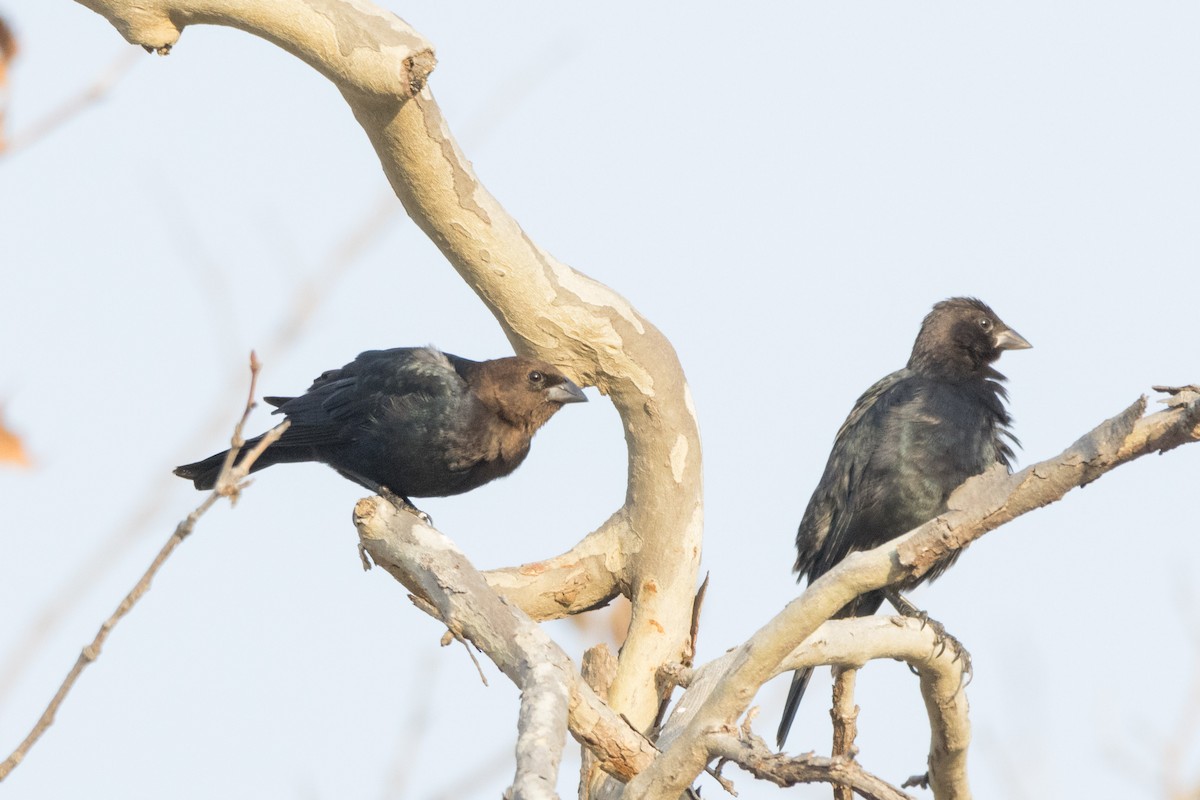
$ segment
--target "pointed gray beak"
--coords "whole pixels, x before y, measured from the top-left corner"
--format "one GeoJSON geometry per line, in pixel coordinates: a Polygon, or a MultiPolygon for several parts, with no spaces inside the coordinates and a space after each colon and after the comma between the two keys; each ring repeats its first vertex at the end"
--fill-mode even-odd
{"type": "Polygon", "coordinates": [[[1033,346],[1025,339],[1013,330],[1006,328],[995,333],[994,344],[998,350],[1013,350],[1028,349],[1033,346]]]}
{"type": "Polygon", "coordinates": [[[559,384],[554,386],[547,390],[546,395],[547,399],[563,404],[579,402],[587,402],[587,397],[577,385],[568,379],[559,384]]]}

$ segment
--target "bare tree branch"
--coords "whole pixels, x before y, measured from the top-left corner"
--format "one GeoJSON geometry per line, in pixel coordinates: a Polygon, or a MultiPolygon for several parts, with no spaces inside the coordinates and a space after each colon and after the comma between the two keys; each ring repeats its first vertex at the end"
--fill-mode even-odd
{"type": "Polygon", "coordinates": [[[174,551],[193,530],[200,517],[222,497],[229,497],[232,503],[236,500],[251,466],[268,446],[278,440],[290,423],[285,422],[269,431],[236,468],[233,461],[244,442],[242,434],[245,422],[255,405],[254,400],[259,364],[252,352],[249,398],[243,414],[236,426],[231,441],[231,450],[218,477],[215,488],[198,507],[177,525],[176,529],[139,580],[101,627],[92,641],[83,650],[44,712],[28,735],[10,756],[0,766],[0,782],[22,761],[30,749],[53,723],[58,710],[84,669],[99,657],[104,644],[114,628],[149,590],[153,580],[162,566],[174,551]]]}
{"type": "MultiPolygon", "coordinates": [[[[831,571],[807,587],[806,591],[729,656],[729,671],[701,704],[687,696],[697,689],[694,682],[685,697],[692,715],[683,730],[676,733],[669,748],[665,746],[666,731],[658,743],[665,753],[631,782],[625,796],[629,800],[678,798],[710,760],[704,732],[731,723],[743,713],[760,686],[776,674],[790,651],[857,595],[918,576],[951,551],[960,548],[1015,517],[1061,498],[1071,489],[1089,483],[1115,467],[1149,453],[1165,451],[1200,438],[1200,391],[1196,387],[1168,388],[1170,409],[1143,417],[1146,403],[1144,396],[1119,415],[1101,424],[1058,456],[1033,465],[1011,476],[998,468],[965,482],[950,498],[949,512],[874,550],[852,554],[831,571]]],[[[965,769],[965,748],[970,735],[949,737],[939,743],[935,725],[934,745],[930,753],[929,778],[937,798],[969,797],[965,769]]],[[[921,683],[930,717],[946,713],[928,693],[928,685],[921,683]]]]}
{"type": "MultiPolygon", "coordinates": [[[[36,614],[0,667],[0,706],[49,635],[142,534],[166,504],[168,486],[178,480],[166,472],[144,495],[151,499],[117,527],[98,551],[84,560],[86,567],[68,578],[48,603],[36,614]]],[[[594,584],[608,587],[606,594],[589,589],[587,594],[560,587],[591,586],[596,574],[605,569],[604,549],[617,547],[616,528],[604,528],[608,533],[595,538],[577,561],[574,553],[568,555],[561,567],[568,572],[559,576],[555,559],[496,572],[495,585],[502,585],[537,619],[548,619],[601,605],[618,592],[609,575],[594,584]],[[508,577],[505,573],[523,573],[526,577],[508,577]]],[[[288,309],[263,346],[257,348],[267,361],[276,361],[296,343],[305,326],[339,281],[399,215],[395,195],[389,191],[379,197],[369,212],[324,255],[314,273],[293,287],[288,309]]],[[[132,65],[139,52],[130,48],[71,106],[76,112],[89,102],[100,99],[132,65]]],[[[208,422],[197,425],[193,439],[179,450],[187,453],[206,443],[216,431],[225,425],[225,407],[219,405],[208,422]]],[[[492,109],[477,113],[469,126],[479,138],[494,126],[498,115],[492,109]]],[[[528,76],[523,76],[520,85],[507,92],[509,112],[528,87],[528,76]]],[[[22,133],[9,152],[42,134],[43,124],[35,123],[33,128],[22,133]]],[[[536,72],[543,79],[549,67],[543,57],[536,72]]],[[[229,377],[230,386],[241,380],[240,368],[229,377]]]]}
{"type": "Polygon", "coordinates": [[[258,35],[301,57],[337,85],[375,148],[393,188],[410,215],[493,313],[518,353],[536,356],[560,366],[582,385],[594,385],[610,396],[623,421],[629,450],[627,503],[601,530],[552,563],[564,577],[587,575],[587,593],[578,579],[550,586],[536,570],[506,572],[516,585],[539,583],[539,615],[562,614],[560,596],[574,609],[589,607],[621,591],[633,602],[632,618],[609,699],[640,730],[651,726],[660,703],[653,675],[660,664],[679,660],[686,647],[702,537],[701,453],[697,422],[684,375],[669,341],[615,292],[560,263],[536,245],[479,182],[424,82],[433,65],[432,48],[400,20],[362,0],[324,0],[318,5],[300,0],[268,0],[232,5],[216,0],[79,0],[105,16],[129,41],[163,52],[175,44],[184,25],[198,23],[229,25],[258,35]],[[603,560],[608,571],[593,568],[603,560]],[[583,561],[583,570],[568,566],[583,561]]]}
{"type": "Polygon", "coordinates": [[[710,736],[709,744],[714,757],[736,764],[757,778],[771,782],[780,787],[788,787],[803,783],[825,782],[850,788],[868,800],[913,800],[909,795],[867,772],[852,759],[840,758],[826,758],[810,754],[793,757],[771,751],[763,739],[743,732],[737,733],[723,732],[710,736]]]}
{"type": "MultiPolygon", "coordinates": [[[[444,606],[426,595],[425,581],[444,587],[448,603],[461,588],[458,577],[479,575],[451,541],[410,514],[401,513],[377,498],[371,498],[360,502],[355,515],[362,545],[380,565],[386,568],[389,561],[383,558],[383,544],[374,549],[368,540],[386,541],[386,553],[402,562],[387,570],[411,591],[418,606],[448,625],[455,634],[467,637],[478,645],[500,666],[502,661],[515,668],[520,667],[519,654],[514,655],[511,648],[520,643],[500,635],[490,628],[491,622],[477,611],[471,599],[452,606],[458,616],[453,624],[443,617],[444,606]],[[474,626],[487,635],[476,640],[474,626]],[[496,651],[491,644],[501,641],[502,649],[496,651]],[[428,570],[431,574],[421,575],[420,570],[428,570]]],[[[572,735],[598,757],[600,768],[624,781],[648,766],[657,754],[655,747],[611,709],[581,677],[571,673],[568,702],[569,724],[572,735]]],[[[503,626],[533,624],[522,611],[487,588],[472,584],[472,592],[483,598],[491,597],[485,607],[494,613],[511,615],[515,621],[504,622],[503,626]]]]}
{"type": "MultiPolygon", "coordinates": [[[[601,643],[588,649],[583,656],[581,666],[581,677],[602,701],[607,701],[609,687],[614,679],[618,661],[606,644],[601,643]]],[[[589,800],[593,795],[593,789],[598,789],[604,778],[598,759],[587,747],[583,747],[580,769],[579,800],[589,800]]]]}
{"type": "MultiPolygon", "coordinates": [[[[421,226],[498,318],[517,352],[544,358],[610,395],[625,425],[629,456],[627,504],[603,528],[555,563],[570,563],[591,555],[590,563],[606,563],[607,572],[591,571],[588,597],[574,606],[585,608],[621,590],[633,601],[632,619],[609,701],[642,731],[650,727],[660,700],[652,676],[660,664],[680,659],[688,640],[691,604],[699,561],[702,527],[699,433],[685,380],[670,342],[614,292],[568,268],[537,247],[478,182],[452,137],[428,88],[389,118],[369,117],[356,110],[410,216],[421,226]],[[618,539],[599,548],[592,539],[610,536],[618,539]]],[[[580,592],[575,582],[560,587],[568,594],[580,592]]],[[[521,573],[522,580],[537,580],[538,574],[521,573]]]]}
{"type": "MultiPolygon", "coordinates": [[[[1179,390],[1177,407],[1142,420],[1144,400],[1055,459],[1010,476],[995,471],[966,483],[951,499],[949,513],[874,551],[854,555],[819,580],[724,661],[719,680],[702,693],[699,669],[662,756],[636,732],[649,730],[662,695],[654,679],[663,664],[687,659],[702,527],[701,456],[696,420],[685,379],[670,342],[620,296],[562,264],[538,247],[482,186],[456,143],[425,81],[434,62],[431,48],[401,21],[361,0],[263,0],[231,5],[221,0],[79,0],[107,17],[129,41],[166,53],[188,23],[231,25],[261,36],[302,58],[337,85],[369,138],[398,197],[408,212],[494,314],[516,350],[560,365],[582,384],[597,386],[611,397],[624,422],[629,453],[627,502],[600,528],[560,557],[490,575],[505,602],[439,533],[373,498],[359,503],[357,521],[364,548],[438,612],[454,633],[477,643],[524,690],[514,794],[524,797],[551,797],[567,727],[598,756],[604,769],[630,781],[626,798],[678,798],[721,746],[718,734],[736,722],[759,688],[824,621],[858,594],[916,576],[982,534],[1145,452],[1167,449],[1200,436],[1195,390],[1179,390]],[[632,621],[610,690],[610,709],[572,672],[569,660],[514,602],[539,619],[588,609],[621,592],[633,602],[632,621]]],[[[959,676],[933,656],[910,653],[912,661],[932,661],[920,681],[931,721],[930,781],[938,798],[969,797],[964,768],[969,730],[959,676]]]]}
{"type": "Polygon", "coordinates": [[[570,715],[572,731],[599,756],[603,769],[627,775],[648,765],[654,754],[653,747],[612,713],[575,673],[567,656],[527,615],[497,595],[450,540],[412,514],[398,510],[378,497],[361,500],[354,511],[361,542],[374,561],[437,610],[439,618],[456,634],[473,641],[522,691],[517,750],[517,768],[512,791],[517,798],[552,797],[570,715]]]}
{"type": "MultiPolygon", "coordinates": [[[[68,577],[47,603],[34,616],[0,667],[0,706],[6,700],[21,675],[50,634],[142,535],[166,505],[172,485],[178,485],[178,478],[164,469],[143,494],[148,500],[116,527],[99,547],[82,562],[84,566],[68,577]]],[[[295,345],[306,323],[370,242],[386,229],[386,224],[396,213],[394,196],[387,194],[387,202],[379,201],[373,211],[342,238],[323,258],[313,277],[295,287],[281,321],[260,349],[266,361],[276,362],[295,345]]],[[[180,448],[180,453],[189,453],[206,445],[213,436],[226,425],[227,409],[218,404],[206,421],[198,425],[191,439],[180,448]]],[[[231,389],[241,381],[241,367],[229,373],[227,384],[231,389]]],[[[222,396],[228,392],[223,389],[217,395],[222,396]]]]}
{"type": "Polygon", "coordinates": [[[125,49],[82,91],[16,134],[6,143],[0,140],[0,156],[10,156],[42,139],[103,98],[130,72],[140,54],[136,50],[125,49]]]}
{"type": "MultiPolygon", "coordinates": [[[[859,709],[854,700],[857,671],[853,668],[833,667],[833,701],[830,715],[833,722],[833,743],[831,753],[834,759],[854,760],[857,750],[855,742],[857,734],[857,720],[859,709]]],[[[835,800],[853,800],[853,787],[846,784],[835,784],[834,795],[835,800]]]]}
{"type": "MultiPolygon", "coordinates": [[[[771,677],[800,668],[829,664],[848,669],[858,669],[876,659],[895,659],[905,661],[917,672],[931,727],[931,749],[941,752],[944,770],[965,771],[970,730],[961,664],[952,649],[941,646],[936,630],[917,619],[902,617],[871,616],[827,621],[784,659],[771,677]]],[[[737,663],[739,651],[734,650],[684,675],[688,689],[677,705],[658,741],[661,749],[668,750],[688,727],[708,697],[727,680],[731,670],[737,663]]],[[[731,729],[727,724],[706,729],[705,736],[731,729]]]]}
{"type": "Polygon", "coordinates": [[[224,25],[244,30],[273,43],[311,65],[346,94],[354,94],[359,101],[381,101],[387,103],[412,96],[422,88],[437,62],[431,45],[395,15],[364,2],[333,2],[307,3],[290,0],[260,0],[250,3],[229,3],[222,0],[137,0],[78,0],[81,4],[106,17],[127,41],[163,55],[169,53],[188,24],[224,25]]]}
{"type": "Polygon", "coordinates": [[[489,584],[533,618],[540,621],[576,614],[605,605],[623,589],[617,579],[622,562],[621,546],[632,534],[627,517],[623,510],[616,513],[599,528],[588,535],[568,552],[545,560],[513,567],[490,570],[484,574],[489,584]]]}

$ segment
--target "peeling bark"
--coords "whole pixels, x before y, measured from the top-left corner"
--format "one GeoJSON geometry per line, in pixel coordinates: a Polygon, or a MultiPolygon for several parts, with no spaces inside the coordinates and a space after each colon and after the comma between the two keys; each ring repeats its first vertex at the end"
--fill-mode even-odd
{"type": "Polygon", "coordinates": [[[684,375],[669,341],[615,292],[562,264],[535,245],[479,182],[451,135],[428,88],[386,120],[354,110],[381,156],[384,169],[408,212],[497,317],[517,352],[553,362],[583,384],[594,385],[610,396],[623,421],[628,449],[628,482],[625,506],[593,536],[602,539],[603,549],[588,539],[551,563],[555,566],[604,558],[610,572],[591,575],[600,580],[588,593],[576,593],[576,585],[547,586],[542,577],[509,570],[505,577],[520,586],[537,582],[540,597],[553,596],[558,588],[585,598],[571,607],[582,610],[621,590],[633,601],[632,619],[610,695],[610,704],[644,732],[654,720],[659,700],[652,676],[659,665],[679,660],[689,641],[691,600],[696,584],[702,536],[701,460],[698,427],[684,375]]]}
{"type": "Polygon", "coordinates": [[[354,512],[362,546],[373,560],[404,585],[458,637],[466,638],[481,649],[522,691],[517,752],[517,771],[513,786],[516,797],[543,797],[552,794],[569,721],[574,736],[598,755],[600,768],[625,779],[648,766],[655,754],[654,747],[607,706],[575,671],[568,657],[531,618],[495,593],[452,541],[410,513],[398,510],[379,497],[361,499],[354,512]]]}
{"type": "Polygon", "coordinates": [[[346,94],[355,96],[358,102],[392,103],[409,98],[422,89],[437,62],[431,44],[398,17],[363,0],[257,0],[250,2],[223,0],[78,0],[81,4],[104,16],[127,41],[165,56],[176,45],[186,25],[209,24],[238,28],[275,44],[315,68],[346,94]]]}
{"type": "MultiPolygon", "coordinates": [[[[1169,390],[1168,410],[1143,417],[1145,398],[1087,434],[1061,454],[1009,476],[1001,468],[970,479],[951,496],[949,512],[874,550],[854,553],[814,583],[740,647],[728,654],[728,671],[702,702],[689,697],[697,688],[695,681],[678,704],[689,709],[691,716],[668,745],[666,730],[658,742],[664,754],[629,784],[626,800],[674,800],[688,787],[713,756],[705,744],[706,732],[732,723],[743,714],[760,686],[776,674],[790,651],[808,638],[818,627],[857,595],[917,577],[946,555],[1021,514],[1056,501],[1073,488],[1087,484],[1113,468],[1148,453],[1163,452],[1200,438],[1200,389],[1193,386],[1169,390]]],[[[965,773],[966,739],[934,743],[930,756],[929,783],[937,799],[970,797],[965,773]],[[964,758],[947,758],[961,749],[964,758]]],[[[922,689],[930,715],[945,713],[923,680],[922,689]]]]}
{"type": "Polygon", "coordinates": [[[533,621],[498,597],[450,540],[406,511],[400,511],[378,497],[361,500],[354,511],[362,545],[372,559],[428,604],[454,635],[473,641],[522,691],[516,752],[516,772],[512,788],[513,798],[556,798],[555,787],[566,736],[570,688],[576,678],[570,660],[533,621]]]}
{"type": "MultiPolygon", "coordinates": [[[[623,421],[628,451],[626,501],[605,524],[558,557],[482,575],[440,534],[375,499],[360,502],[356,519],[364,547],[459,635],[477,643],[523,691],[514,793],[518,797],[552,797],[567,726],[610,774],[628,781],[625,798],[678,798],[713,757],[736,758],[728,733],[764,681],[800,658],[821,657],[838,664],[831,633],[822,655],[817,638],[791,652],[857,594],[921,575],[942,558],[1016,516],[1055,500],[1131,459],[1200,438],[1200,396],[1194,386],[1170,391],[1172,409],[1144,418],[1144,399],[1084,437],[1063,454],[1010,476],[999,469],[969,481],[952,496],[948,513],[875,550],[853,555],[817,581],[736,651],[696,671],[660,740],[662,755],[638,733],[650,731],[663,693],[654,680],[661,666],[688,660],[692,634],[692,608],[703,529],[701,451],[696,416],[681,366],[669,341],[617,293],[568,267],[536,245],[479,181],[454,139],[427,83],[435,62],[432,46],[394,15],[359,0],[78,0],[107,18],[127,40],[165,55],[188,24],[226,24],[271,41],[315,68],[339,88],[380,158],[381,166],[406,210],[496,318],[516,351],[557,364],[581,385],[594,385],[611,398],[623,421]],[[620,593],[632,600],[632,621],[604,704],[575,672],[567,657],[533,622],[588,610],[620,593]]],[[[965,700],[944,669],[930,665],[920,682],[931,722],[930,784],[937,798],[969,798],[964,761],[969,737],[965,700]]],[[[830,632],[873,624],[859,619],[828,624],[830,632]]],[[[844,653],[845,667],[862,665],[844,653]]]]}
{"type": "MultiPolygon", "coordinates": [[[[834,686],[832,707],[830,711],[834,732],[831,752],[833,757],[852,761],[857,751],[855,740],[857,736],[857,721],[859,709],[854,700],[857,672],[854,668],[835,667],[833,671],[834,686]]],[[[839,784],[834,787],[834,800],[853,800],[853,788],[845,784],[839,784]]]]}
{"type": "Polygon", "coordinates": [[[734,763],[755,777],[785,788],[802,783],[826,782],[841,786],[852,787],[854,792],[869,800],[912,800],[911,796],[866,772],[852,760],[820,757],[812,753],[794,757],[773,752],[761,738],[743,733],[739,735],[723,733],[712,736],[711,748],[715,757],[734,763]]]}
{"type": "MultiPolygon", "coordinates": [[[[587,684],[601,700],[607,702],[609,688],[615,676],[618,661],[606,644],[602,643],[591,648],[584,653],[581,666],[581,676],[587,684]]],[[[588,747],[584,747],[581,762],[578,794],[579,800],[587,800],[594,796],[593,788],[598,790],[605,778],[598,760],[588,747]]]]}
{"type": "Polygon", "coordinates": [[[434,64],[432,47],[401,20],[363,0],[259,0],[235,3],[223,0],[79,0],[106,17],[129,41],[167,53],[187,24],[219,24],[238,28],[273,42],[317,69],[339,88],[375,148],[384,171],[409,214],[496,317],[516,351],[557,364],[581,385],[594,385],[611,398],[624,423],[629,454],[626,504],[605,526],[541,569],[518,568],[495,573],[493,580],[540,619],[585,610],[624,592],[633,602],[632,620],[612,689],[611,703],[643,731],[652,724],[660,701],[652,678],[659,665],[680,659],[689,639],[690,603],[695,588],[702,538],[701,452],[697,421],[684,375],[671,343],[617,293],[556,260],[536,245],[478,181],[425,82],[434,64]]]}

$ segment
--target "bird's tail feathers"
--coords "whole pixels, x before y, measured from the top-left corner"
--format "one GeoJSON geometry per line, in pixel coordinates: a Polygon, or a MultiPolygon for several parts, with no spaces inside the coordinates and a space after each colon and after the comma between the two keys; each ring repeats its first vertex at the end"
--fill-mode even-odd
{"type": "Polygon", "coordinates": [[[777,732],[777,747],[782,751],[799,706],[814,671],[811,667],[794,671],[792,681],[785,704],[783,714],[777,732]]]}
{"type": "MultiPolygon", "coordinates": [[[[212,490],[229,451],[224,450],[199,461],[177,467],[173,470],[174,474],[193,481],[195,488],[201,490],[212,490]]],[[[277,463],[311,460],[311,449],[292,447],[281,441],[273,444],[264,451],[249,469],[253,473],[277,463]]],[[[262,435],[246,441],[239,455],[238,462],[261,441],[262,435]]]]}
{"type": "Polygon", "coordinates": [[[179,466],[174,469],[173,473],[178,476],[193,481],[195,488],[199,490],[210,490],[214,488],[217,477],[223,465],[229,451],[226,450],[199,461],[179,466]]]}

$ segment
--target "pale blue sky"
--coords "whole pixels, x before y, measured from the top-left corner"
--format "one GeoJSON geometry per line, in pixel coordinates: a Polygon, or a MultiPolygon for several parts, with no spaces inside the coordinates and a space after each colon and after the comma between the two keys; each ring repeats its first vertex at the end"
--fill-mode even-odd
{"type": "MultiPolygon", "coordinates": [[[[1023,464],[1052,455],[1155,384],[1200,382],[1197,333],[1200,195],[1200,5],[1055,1],[1004,5],[881,2],[657,8],[643,3],[386,3],[436,44],[440,61],[430,83],[482,180],[545,249],[625,295],[674,341],[693,388],[706,450],[705,569],[713,574],[699,642],[702,661],[740,642],[794,596],[792,536],[839,424],[862,389],[904,363],[921,318],[939,298],[978,294],[1035,346],[1004,357],[1023,464]]],[[[30,472],[0,471],[0,671],[33,618],[149,502],[152,521],[50,637],[0,706],[0,741],[5,753],[23,737],[79,651],[199,495],[168,469],[221,447],[245,393],[241,366],[250,347],[265,358],[262,393],[287,394],[367,348],[431,343],[476,359],[504,354],[508,345],[491,317],[400,209],[323,297],[288,350],[270,344],[302,289],[389,195],[375,155],[336,91],[315,72],[271,45],[230,29],[193,28],[166,59],[145,55],[101,103],[0,164],[1,403],[38,463],[30,472]]],[[[383,573],[361,573],[349,511],[361,490],[319,465],[265,471],[237,507],[209,514],[81,680],[53,728],[3,787],[14,798],[495,797],[512,776],[506,765],[515,727],[516,690],[488,663],[488,689],[460,647],[439,649],[440,630],[383,573]],[[452,788],[478,766],[488,776],[468,791],[452,788]],[[428,727],[419,748],[405,731],[428,727]]],[[[978,797],[1162,797],[1166,752],[1200,680],[1200,558],[1195,505],[1200,446],[1127,465],[1087,489],[987,536],[938,583],[914,593],[973,653],[971,778],[978,797]]],[[[624,444],[617,415],[592,389],[592,404],[567,408],[538,435],[530,460],[516,475],[463,497],[421,504],[482,568],[557,554],[604,519],[624,498],[624,444]]],[[[71,1],[0,3],[24,49],[11,74],[10,132],[17,135],[102,72],[127,46],[103,19],[71,1]]],[[[923,769],[928,732],[914,678],[900,664],[873,664],[859,679],[861,762],[896,783],[923,769]]],[[[797,751],[829,747],[820,682],[802,708],[790,742],[797,751]]],[[[758,732],[772,734],[787,685],[784,678],[763,689],[758,732]]],[[[562,622],[549,630],[574,655],[591,641],[562,622]]],[[[731,772],[743,799],[775,797],[778,791],[731,772]]],[[[1182,755],[1184,777],[1200,776],[1200,741],[1182,755]]],[[[561,788],[571,796],[576,775],[565,766],[561,788]]]]}

